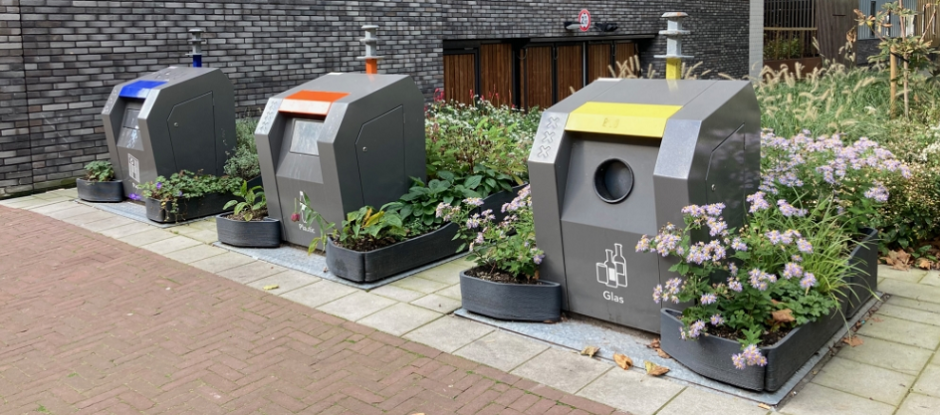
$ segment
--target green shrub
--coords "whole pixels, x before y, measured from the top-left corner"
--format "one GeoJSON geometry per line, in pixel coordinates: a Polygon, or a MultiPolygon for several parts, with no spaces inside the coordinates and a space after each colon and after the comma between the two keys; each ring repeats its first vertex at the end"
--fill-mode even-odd
{"type": "Polygon", "coordinates": [[[114,179],[114,172],[113,167],[110,161],[98,160],[87,163],[85,166],[86,173],[85,180],[90,181],[110,181],[114,179]]]}
{"type": "Polygon", "coordinates": [[[224,167],[224,173],[228,176],[240,178],[244,180],[250,180],[260,175],[260,168],[254,136],[254,132],[257,126],[258,120],[254,118],[247,117],[236,120],[236,134],[237,140],[234,154],[228,154],[229,158],[224,167]]]}
{"type": "Polygon", "coordinates": [[[172,213],[178,212],[178,201],[182,199],[191,199],[201,197],[208,194],[232,194],[240,188],[242,180],[230,177],[219,177],[211,175],[202,175],[184,170],[178,173],[174,173],[168,178],[159,175],[153,182],[141,183],[138,188],[144,198],[151,198],[160,201],[164,209],[172,213]]]}

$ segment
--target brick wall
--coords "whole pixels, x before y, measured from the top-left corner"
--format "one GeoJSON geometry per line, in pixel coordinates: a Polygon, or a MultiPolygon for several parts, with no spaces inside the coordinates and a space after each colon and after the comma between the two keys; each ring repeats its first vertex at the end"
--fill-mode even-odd
{"type": "MultiPolygon", "coordinates": [[[[618,35],[655,33],[666,25],[659,17],[664,11],[685,11],[693,17],[686,24],[694,33],[686,48],[704,68],[741,77],[748,72],[748,0],[592,0],[576,3],[565,0],[516,1],[484,0],[338,1],[290,0],[247,0],[178,2],[136,1],[0,0],[0,196],[62,185],[80,175],[84,162],[108,156],[98,115],[113,85],[171,65],[188,64],[188,29],[198,27],[206,30],[204,65],[221,68],[236,85],[238,111],[256,115],[269,96],[326,73],[336,71],[362,71],[362,63],[354,58],[362,53],[361,24],[380,24],[380,54],[389,57],[381,66],[383,72],[411,74],[428,97],[443,84],[443,40],[586,36],[564,31],[562,21],[575,19],[580,8],[589,8],[595,21],[618,23],[618,35]]],[[[651,57],[664,51],[664,38],[642,43],[641,57],[645,63],[655,63],[662,74],[662,64],[651,57]]]]}

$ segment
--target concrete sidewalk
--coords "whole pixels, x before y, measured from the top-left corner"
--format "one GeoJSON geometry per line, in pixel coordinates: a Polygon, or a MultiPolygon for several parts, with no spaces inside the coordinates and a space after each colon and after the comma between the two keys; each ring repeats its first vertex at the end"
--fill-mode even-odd
{"type": "MultiPolygon", "coordinates": [[[[556,413],[622,411],[638,415],[667,414],[767,414],[753,402],[736,399],[666,378],[650,378],[637,369],[625,372],[605,361],[585,358],[567,350],[448,315],[461,306],[457,272],[468,264],[455,262],[367,292],[324,280],[211,246],[217,238],[212,220],[164,230],[72,202],[75,190],[61,190],[2,202],[1,205],[33,211],[45,217],[0,208],[0,340],[23,337],[67,314],[72,325],[85,307],[98,307],[80,321],[94,321],[91,329],[72,331],[49,327],[43,333],[68,333],[79,341],[60,334],[51,345],[38,334],[41,350],[91,359],[112,349],[121,351],[117,358],[134,355],[130,363],[163,355],[162,344],[183,344],[177,359],[162,376],[171,375],[165,384],[146,383],[155,389],[189,374],[189,396],[206,397],[198,391],[216,386],[195,374],[211,375],[211,367],[197,369],[188,353],[210,353],[208,340],[229,345],[220,355],[243,349],[289,355],[270,365],[270,376],[278,380],[279,371],[298,371],[308,377],[301,383],[286,382],[302,389],[316,383],[323,365],[357,376],[346,387],[364,388],[383,400],[376,403],[345,395],[377,410],[395,409],[383,405],[396,397],[357,383],[360,378],[383,383],[386,353],[358,352],[356,343],[378,342],[380,350],[400,350],[410,355],[420,353],[453,373],[489,379],[494,385],[475,392],[473,399],[491,399],[482,407],[454,406],[463,394],[454,395],[449,381],[445,393],[428,386],[440,381],[430,372],[420,372],[423,356],[396,368],[418,377],[411,385],[423,392],[406,401],[414,403],[426,396],[444,396],[444,401],[422,401],[412,413],[543,413],[547,408],[522,408],[495,398],[507,384],[522,399],[559,403],[550,409],[556,413]],[[125,320],[146,326],[147,337],[115,340],[98,324],[114,328],[125,320]],[[317,338],[300,364],[292,333],[317,338]],[[354,343],[331,343],[334,330],[343,330],[354,343]],[[301,318],[314,320],[316,329],[297,324],[301,318]],[[217,307],[228,309],[221,319],[212,319],[217,307]],[[280,288],[266,292],[245,287],[261,288],[275,284],[280,288]],[[155,313],[158,323],[136,320],[155,313]],[[119,259],[102,252],[125,252],[119,259]],[[502,375],[513,382],[496,383],[502,375]],[[278,343],[265,349],[262,342],[278,343]],[[135,305],[149,305],[135,312],[135,305]],[[73,305],[77,297],[86,303],[73,305]],[[94,339],[81,336],[87,330],[94,339]]],[[[864,345],[842,349],[779,411],[791,415],[828,414],[940,414],[940,361],[935,358],[940,341],[940,272],[897,271],[881,267],[879,288],[893,295],[859,331],[864,345]]],[[[28,412],[30,403],[11,399],[7,373],[30,349],[15,340],[0,350],[0,397],[28,412]]],[[[13,386],[48,384],[57,390],[74,390],[88,400],[90,388],[79,391],[67,381],[81,376],[77,369],[64,374],[64,381],[43,369],[35,372],[22,371],[13,386]]],[[[284,390],[274,385],[245,402],[275,403],[270,394],[284,390]]],[[[149,396],[152,412],[180,413],[149,396]]],[[[90,385],[104,394],[107,385],[137,390],[121,382],[90,385]]],[[[319,405],[293,388],[293,398],[307,405],[319,405]]],[[[320,413],[320,407],[305,406],[299,412],[320,413]]],[[[215,405],[222,412],[235,409],[229,404],[215,405]]],[[[74,402],[64,403],[66,412],[75,411],[74,402]]],[[[369,413],[360,408],[345,407],[352,413],[369,413]]],[[[345,392],[331,389],[331,397],[345,392]]]]}

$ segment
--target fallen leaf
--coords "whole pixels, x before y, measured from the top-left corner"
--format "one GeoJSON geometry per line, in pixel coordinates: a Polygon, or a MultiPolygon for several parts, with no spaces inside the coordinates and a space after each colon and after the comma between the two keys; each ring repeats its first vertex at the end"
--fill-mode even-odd
{"type": "Polygon", "coordinates": [[[893,265],[895,264],[895,260],[893,258],[887,257],[883,257],[882,259],[884,260],[887,265],[893,265]]]}
{"type": "Polygon", "coordinates": [[[773,320],[778,323],[787,323],[796,321],[792,314],[792,310],[788,309],[778,310],[772,312],[773,320]]]}
{"type": "Polygon", "coordinates": [[[757,406],[762,409],[769,410],[773,409],[772,408],[772,407],[768,405],[763,403],[759,403],[757,406]]]}
{"type": "Polygon", "coordinates": [[[625,355],[621,354],[615,354],[614,359],[615,363],[623,369],[625,370],[629,369],[633,366],[633,362],[630,358],[625,355]]]}
{"type": "Polygon", "coordinates": [[[581,352],[580,354],[592,357],[599,351],[599,348],[594,346],[586,346],[581,352]]]}
{"type": "Polygon", "coordinates": [[[670,359],[671,357],[661,349],[657,348],[658,349],[655,349],[660,357],[666,359],[670,359]]]}
{"type": "Polygon", "coordinates": [[[657,349],[661,347],[661,344],[660,339],[656,338],[658,339],[654,339],[647,347],[655,349],[657,349]]]}
{"type": "Polygon", "coordinates": [[[661,376],[669,372],[668,368],[660,366],[646,360],[645,365],[647,374],[651,376],[657,376],[655,377],[661,376]]]}
{"type": "Polygon", "coordinates": [[[280,288],[279,287],[279,285],[275,284],[271,285],[268,285],[263,287],[264,290],[268,291],[276,289],[280,288]]]}
{"type": "Polygon", "coordinates": [[[929,270],[931,267],[931,263],[928,259],[924,258],[919,258],[917,262],[917,266],[922,269],[929,270]]]}
{"type": "Polygon", "coordinates": [[[842,341],[847,344],[854,348],[858,346],[863,344],[864,342],[862,339],[857,336],[848,336],[844,338],[843,337],[842,341]]]}
{"type": "Polygon", "coordinates": [[[883,322],[883,319],[880,318],[876,316],[872,316],[870,320],[877,323],[883,322]]]}

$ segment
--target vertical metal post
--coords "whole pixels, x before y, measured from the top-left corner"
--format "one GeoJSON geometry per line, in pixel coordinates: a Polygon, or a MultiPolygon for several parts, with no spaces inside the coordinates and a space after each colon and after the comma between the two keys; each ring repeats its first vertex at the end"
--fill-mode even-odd
{"type": "Polygon", "coordinates": [[[192,37],[188,41],[192,46],[192,52],[188,55],[192,56],[192,67],[202,67],[202,45],[206,42],[201,37],[204,31],[201,29],[196,28],[188,30],[192,37]]]}
{"type": "Polygon", "coordinates": [[[681,79],[681,59],[691,59],[692,56],[682,54],[682,36],[689,35],[691,32],[682,28],[681,19],[688,17],[687,13],[681,12],[670,12],[665,14],[661,17],[667,19],[667,30],[660,31],[659,34],[667,37],[667,51],[665,55],[656,55],[655,58],[666,58],[666,79],[681,79]]]}
{"type": "Polygon", "coordinates": [[[378,27],[377,25],[366,25],[361,27],[365,32],[365,37],[359,40],[365,45],[365,55],[363,56],[357,57],[357,60],[365,60],[367,74],[378,74],[378,61],[385,58],[382,56],[376,56],[378,39],[376,35],[378,27]]]}

